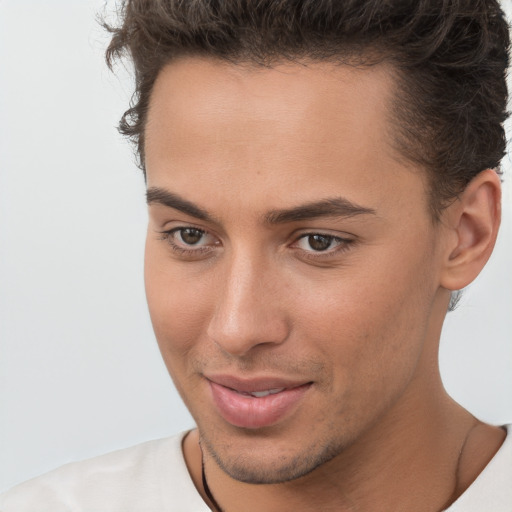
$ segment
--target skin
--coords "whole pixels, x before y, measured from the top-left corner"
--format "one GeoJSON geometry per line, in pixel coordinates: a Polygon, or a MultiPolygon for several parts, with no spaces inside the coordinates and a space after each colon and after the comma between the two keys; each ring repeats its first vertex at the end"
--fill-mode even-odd
{"type": "Polygon", "coordinates": [[[325,63],[285,63],[263,69],[189,56],[163,68],[153,90],[146,129],[146,161],[150,216],[147,240],[145,274],[148,303],[158,343],[169,372],[199,428],[186,438],[183,451],[193,480],[208,504],[201,481],[201,443],[209,486],[224,511],[343,510],[441,510],[463,492],[497,450],[504,437],[503,431],[480,423],[446,396],[439,374],[437,357],[439,338],[451,290],[461,288],[473,280],[490,256],[499,224],[499,180],[493,171],[482,172],[436,224],[430,217],[425,173],[395,154],[387,110],[394,88],[393,71],[383,66],[359,69],[325,63]],[[233,426],[217,412],[207,375],[228,374],[241,378],[270,377],[310,383],[297,405],[276,424],[258,429],[233,426]],[[344,214],[280,215],[283,211],[340,198],[359,209],[344,214]]]}

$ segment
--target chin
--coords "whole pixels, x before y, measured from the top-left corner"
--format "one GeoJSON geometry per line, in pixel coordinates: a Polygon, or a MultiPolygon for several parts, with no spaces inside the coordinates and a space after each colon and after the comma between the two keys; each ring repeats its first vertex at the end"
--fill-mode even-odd
{"type": "Polygon", "coordinates": [[[204,436],[200,431],[201,444],[224,472],[233,479],[242,482],[252,484],[276,484],[288,482],[306,476],[344,451],[342,446],[319,443],[313,446],[301,446],[299,453],[284,449],[279,450],[278,446],[273,446],[270,453],[260,447],[258,441],[254,441],[253,447],[242,451],[234,443],[227,446],[217,446],[209,441],[208,436],[204,436]]]}

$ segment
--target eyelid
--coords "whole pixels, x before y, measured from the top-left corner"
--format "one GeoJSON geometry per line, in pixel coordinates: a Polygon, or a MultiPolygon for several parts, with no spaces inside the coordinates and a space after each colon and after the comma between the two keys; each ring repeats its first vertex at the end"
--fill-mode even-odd
{"type": "Polygon", "coordinates": [[[347,232],[342,232],[334,230],[317,228],[307,228],[303,229],[295,230],[290,237],[293,239],[293,243],[304,237],[318,235],[318,236],[329,237],[346,241],[352,241],[358,238],[354,234],[347,232]]]}
{"type": "Polygon", "coordinates": [[[191,258],[189,259],[200,258],[206,256],[213,251],[221,244],[220,240],[213,234],[209,231],[199,227],[191,225],[183,225],[183,224],[161,231],[157,231],[160,235],[159,239],[166,242],[169,246],[171,250],[179,256],[191,258]],[[211,236],[216,242],[212,244],[194,245],[188,245],[184,242],[180,244],[175,238],[175,234],[186,229],[199,231],[202,235],[211,236]]]}
{"type": "Polygon", "coordinates": [[[350,235],[343,236],[339,233],[335,234],[331,232],[320,230],[310,230],[296,235],[290,247],[294,248],[298,251],[302,253],[303,257],[310,259],[325,259],[337,256],[349,250],[357,241],[355,238],[350,235]],[[296,246],[300,241],[307,237],[316,235],[332,239],[337,241],[338,243],[336,247],[332,249],[327,249],[323,251],[315,251],[314,249],[306,250],[296,246]]]}
{"type": "MultiPolygon", "coordinates": [[[[314,260],[327,259],[339,256],[350,249],[357,241],[354,235],[336,232],[336,234],[327,230],[321,230],[309,229],[311,230],[294,232],[292,236],[292,242],[286,245],[291,249],[299,253],[301,258],[314,260]],[[300,241],[309,236],[315,236],[315,235],[327,238],[337,242],[335,247],[324,250],[304,249],[298,246],[300,241]]],[[[206,256],[223,244],[219,237],[210,231],[201,227],[190,224],[180,224],[170,228],[159,231],[160,239],[166,242],[170,247],[172,251],[181,256],[192,259],[206,256]],[[202,234],[213,238],[213,243],[207,243],[200,245],[189,245],[185,242],[179,243],[175,238],[175,234],[182,230],[188,230],[186,229],[196,230],[202,234]]]]}

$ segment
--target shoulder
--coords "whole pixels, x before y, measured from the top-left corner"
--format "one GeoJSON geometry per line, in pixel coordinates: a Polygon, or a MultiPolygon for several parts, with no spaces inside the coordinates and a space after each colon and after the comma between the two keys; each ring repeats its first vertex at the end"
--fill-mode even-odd
{"type": "Polygon", "coordinates": [[[507,429],[507,435],[501,447],[495,455],[469,488],[448,508],[446,512],[480,512],[484,510],[491,510],[494,512],[512,512],[512,424],[503,427],[507,429]]]}
{"type": "Polygon", "coordinates": [[[0,496],[0,512],[48,512],[109,510],[111,512],[150,510],[161,510],[168,506],[166,500],[175,501],[188,492],[194,493],[195,489],[189,475],[183,456],[181,446],[185,433],[176,436],[147,442],[128,448],[83,461],[67,464],[46,474],[16,486],[0,496]]]}

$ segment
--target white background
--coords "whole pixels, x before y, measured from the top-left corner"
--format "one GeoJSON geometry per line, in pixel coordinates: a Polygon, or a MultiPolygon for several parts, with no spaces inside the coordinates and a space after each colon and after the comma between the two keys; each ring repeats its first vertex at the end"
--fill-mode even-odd
{"type": "MultiPolygon", "coordinates": [[[[174,389],[158,353],[145,303],[142,273],[145,222],[144,184],[129,147],[114,128],[129,101],[131,85],[123,68],[114,76],[106,69],[102,53],[108,39],[94,19],[105,3],[97,0],[0,0],[0,490],[64,463],[190,428],[193,423],[174,389]]],[[[498,424],[512,421],[512,165],[505,157],[504,220],[498,246],[492,260],[476,283],[468,290],[457,312],[449,314],[440,349],[444,382],[454,398],[484,420],[498,424]]]]}

